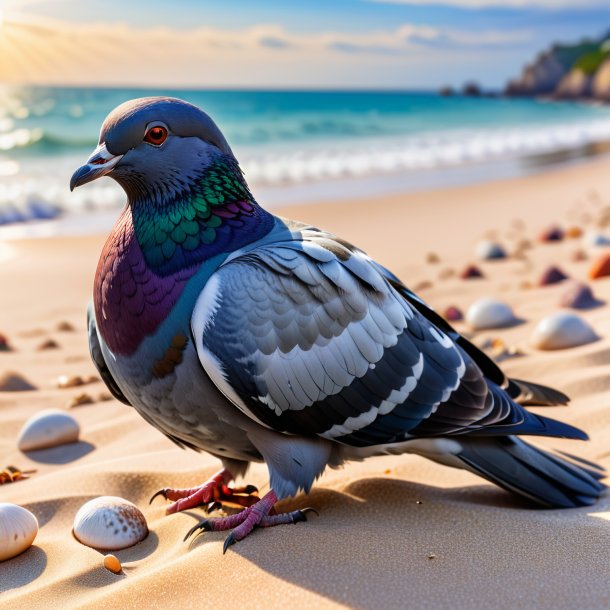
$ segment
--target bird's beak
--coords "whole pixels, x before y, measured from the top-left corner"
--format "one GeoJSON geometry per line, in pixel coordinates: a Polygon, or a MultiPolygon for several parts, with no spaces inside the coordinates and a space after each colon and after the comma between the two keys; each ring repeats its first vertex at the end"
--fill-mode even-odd
{"type": "Polygon", "coordinates": [[[124,155],[112,155],[107,149],[105,143],[101,143],[93,152],[89,158],[86,164],[77,169],[72,176],[70,182],[70,190],[72,191],[77,187],[92,181],[102,176],[106,175],[116,166],[124,155]]]}

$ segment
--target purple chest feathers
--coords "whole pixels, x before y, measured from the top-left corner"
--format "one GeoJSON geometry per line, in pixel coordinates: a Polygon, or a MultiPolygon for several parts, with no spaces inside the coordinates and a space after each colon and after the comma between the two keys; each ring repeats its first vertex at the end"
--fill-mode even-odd
{"type": "Polygon", "coordinates": [[[96,272],[94,287],[94,302],[97,326],[102,337],[112,352],[118,355],[130,355],[134,353],[144,338],[154,333],[170,312],[182,293],[186,283],[197,270],[196,266],[162,277],[156,274],[146,265],[143,254],[133,229],[131,213],[127,208],[121,216],[103,249],[96,272]]]}

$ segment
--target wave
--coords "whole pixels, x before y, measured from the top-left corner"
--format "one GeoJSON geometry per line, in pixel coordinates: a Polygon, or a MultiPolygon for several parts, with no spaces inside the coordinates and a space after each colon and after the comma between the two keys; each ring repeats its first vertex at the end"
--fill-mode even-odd
{"type": "Polygon", "coordinates": [[[48,133],[39,128],[27,129],[29,128],[19,128],[0,134],[0,151],[13,153],[26,152],[29,154],[45,156],[58,152],[72,152],[82,150],[93,149],[97,144],[97,139],[89,137],[77,138],[62,137],[52,133],[48,133]]]}
{"type": "Polygon", "coordinates": [[[451,132],[430,132],[404,138],[380,138],[369,140],[363,139],[337,145],[297,147],[292,151],[284,149],[280,151],[246,150],[240,157],[241,165],[249,178],[263,185],[299,183],[345,177],[396,173],[482,163],[500,160],[532,157],[565,151],[577,151],[591,145],[610,141],[610,120],[599,120],[591,122],[524,128],[477,130],[458,130],[451,132]]]}
{"type": "MultiPolygon", "coordinates": [[[[447,182],[447,168],[483,168],[478,173],[480,179],[481,171],[508,160],[533,167],[545,162],[559,162],[600,151],[606,152],[601,144],[610,142],[610,119],[567,124],[533,127],[460,130],[422,133],[407,137],[384,137],[300,142],[278,146],[236,146],[234,150],[255,193],[262,194],[261,201],[277,199],[273,195],[281,192],[284,204],[292,198],[304,201],[328,197],[332,181],[343,184],[340,179],[378,177],[390,183],[390,176],[401,177],[401,190],[416,188],[424,182],[427,188],[447,182]],[[292,196],[285,189],[292,189],[292,196]]],[[[76,148],[93,149],[96,141],[58,138],[52,135],[31,133],[16,137],[16,146],[34,147],[47,153],[55,153],[59,150],[72,153],[50,162],[52,154],[45,154],[35,162],[29,159],[20,163],[20,171],[0,184],[0,224],[53,218],[67,211],[88,214],[96,210],[108,211],[117,209],[124,203],[125,195],[113,181],[99,181],[71,194],[67,188],[70,174],[83,158],[76,148]]]]}

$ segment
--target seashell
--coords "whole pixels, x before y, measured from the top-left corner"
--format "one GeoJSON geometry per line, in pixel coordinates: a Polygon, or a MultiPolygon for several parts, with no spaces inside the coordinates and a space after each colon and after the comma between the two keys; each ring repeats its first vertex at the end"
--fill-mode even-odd
{"type": "Polygon", "coordinates": [[[27,420],[20,432],[17,444],[21,451],[29,451],[53,447],[78,441],[79,435],[79,425],[72,416],[63,411],[50,409],[39,412],[27,420]]]}
{"type": "Polygon", "coordinates": [[[534,330],[531,340],[532,345],[537,348],[543,350],[547,350],[562,349],[582,345],[594,341],[599,338],[586,321],[576,314],[565,312],[559,312],[550,315],[541,320],[534,330]]]}
{"type": "Polygon", "coordinates": [[[539,241],[546,243],[551,242],[556,242],[564,240],[564,231],[559,226],[555,225],[549,227],[539,234],[539,241]]]}
{"type": "Polygon", "coordinates": [[[134,504],[122,498],[111,496],[103,496],[91,500],[83,505],[76,514],[73,526],[73,534],[82,544],[96,549],[111,550],[117,550],[127,548],[136,544],[148,536],[148,528],[143,514],[134,504]]]}
{"type": "Polygon", "coordinates": [[[444,318],[449,321],[459,321],[463,319],[463,315],[460,309],[454,306],[449,306],[445,311],[443,315],[444,318]]]}
{"type": "Polygon", "coordinates": [[[17,482],[17,481],[22,480],[28,479],[30,477],[28,475],[36,472],[36,470],[28,470],[24,471],[14,466],[9,465],[0,472],[0,485],[17,482]]]}
{"type": "Polygon", "coordinates": [[[538,285],[541,286],[545,286],[555,284],[569,278],[562,270],[555,266],[551,266],[543,273],[539,280],[538,285]]]}
{"type": "Polygon", "coordinates": [[[483,278],[484,276],[481,270],[477,267],[473,265],[468,265],[459,275],[460,279],[464,279],[483,278]]]}
{"type": "Polygon", "coordinates": [[[426,258],[426,262],[430,264],[434,264],[439,263],[441,259],[440,258],[437,253],[431,252],[427,254],[426,258]]]}
{"type": "Polygon", "coordinates": [[[62,321],[57,324],[56,330],[62,332],[73,332],[75,329],[73,325],[69,322],[65,321],[62,321]]]}
{"type": "Polygon", "coordinates": [[[52,349],[57,349],[60,347],[58,343],[53,339],[49,338],[44,341],[40,344],[38,345],[37,350],[38,351],[42,351],[52,349]]]}
{"type": "Polygon", "coordinates": [[[466,320],[473,329],[479,330],[505,327],[514,323],[516,319],[510,306],[500,301],[489,298],[482,298],[473,303],[468,310],[466,316],[466,320]]]}
{"type": "Polygon", "coordinates": [[[29,391],[34,390],[37,388],[19,374],[14,372],[5,372],[0,378],[0,391],[10,392],[17,391],[29,391]]]}
{"type": "Polygon", "coordinates": [[[603,277],[610,276],[610,254],[604,254],[595,260],[591,266],[589,270],[588,274],[591,279],[598,279],[603,277]]]}
{"type": "Polygon", "coordinates": [[[92,404],[95,402],[92,396],[86,393],[82,393],[73,397],[68,403],[68,408],[72,408],[84,405],[92,404]]]}
{"type": "Polygon", "coordinates": [[[0,561],[7,560],[20,554],[29,548],[32,544],[38,532],[39,527],[37,519],[31,512],[20,506],[8,503],[0,503],[0,561]]]}
{"type": "Polygon", "coordinates": [[[116,574],[120,574],[122,571],[122,566],[120,561],[115,555],[109,554],[104,557],[103,562],[104,567],[110,571],[116,574]]]}
{"type": "Polygon", "coordinates": [[[500,244],[489,240],[484,240],[477,245],[476,252],[477,257],[481,260],[498,260],[507,258],[506,252],[500,244]]]}
{"type": "Polygon", "coordinates": [[[595,298],[591,289],[588,285],[577,282],[576,281],[567,291],[562,294],[560,301],[560,305],[563,307],[567,307],[577,309],[587,309],[596,307],[602,304],[602,301],[595,298]]]}
{"type": "Polygon", "coordinates": [[[3,352],[12,351],[12,348],[7,337],[4,335],[0,333],[0,352],[3,352]]]}
{"type": "Polygon", "coordinates": [[[565,235],[567,238],[574,239],[580,238],[583,234],[583,230],[580,227],[573,225],[566,230],[565,235]]]}

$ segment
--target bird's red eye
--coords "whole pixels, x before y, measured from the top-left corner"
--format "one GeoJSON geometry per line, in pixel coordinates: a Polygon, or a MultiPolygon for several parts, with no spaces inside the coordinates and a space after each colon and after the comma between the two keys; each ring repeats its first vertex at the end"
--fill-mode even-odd
{"type": "Polygon", "coordinates": [[[166,140],[168,133],[166,128],[161,126],[154,126],[149,129],[145,135],[144,140],[145,141],[154,145],[158,146],[162,144],[166,140]]]}

